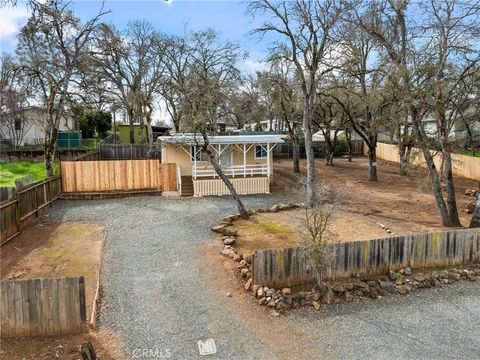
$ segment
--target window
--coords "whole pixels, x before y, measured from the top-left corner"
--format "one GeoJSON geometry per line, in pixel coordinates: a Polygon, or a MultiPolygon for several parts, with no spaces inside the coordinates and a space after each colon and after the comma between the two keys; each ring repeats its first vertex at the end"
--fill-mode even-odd
{"type": "Polygon", "coordinates": [[[194,162],[195,160],[198,162],[208,162],[209,160],[208,156],[206,153],[202,152],[200,148],[196,148],[195,146],[191,146],[191,162],[194,162]],[[195,153],[196,151],[196,155],[195,153]]]}
{"type": "Polygon", "coordinates": [[[265,147],[261,145],[255,145],[255,159],[263,159],[267,158],[267,151],[266,147],[265,147]]]}

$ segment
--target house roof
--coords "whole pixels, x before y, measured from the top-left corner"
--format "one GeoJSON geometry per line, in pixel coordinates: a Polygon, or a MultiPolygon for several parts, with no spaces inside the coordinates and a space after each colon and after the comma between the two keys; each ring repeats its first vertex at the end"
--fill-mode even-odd
{"type": "MultiPolygon", "coordinates": [[[[277,134],[267,135],[246,135],[240,134],[238,135],[215,135],[209,136],[209,140],[210,144],[252,144],[283,143],[286,135],[277,134]]],[[[183,133],[169,136],[159,136],[157,141],[172,144],[182,144],[190,145],[203,144],[203,137],[199,134],[183,133]]]]}

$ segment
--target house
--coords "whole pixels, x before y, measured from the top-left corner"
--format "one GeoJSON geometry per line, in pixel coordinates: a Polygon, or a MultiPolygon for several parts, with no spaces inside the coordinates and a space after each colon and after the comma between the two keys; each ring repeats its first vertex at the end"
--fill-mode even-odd
{"type": "MultiPolygon", "coordinates": [[[[209,136],[209,146],[219,160],[220,164],[239,194],[270,193],[270,185],[273,175],[273,156],[272,151],[276,144],[284,142],[284,135],[246,135],[240,134],[224,136],[215,135],[209,136]]],[[[226,195],[231,194],[202,151],[203,139],[199,134],[190,134],[185,133],[168,136],[161,136],[157,139],[161,145],[161,163],[177,163],[177,178],[181,180],[179,186],[182,195],[204,196],[213,195],[226,195]]]]}
{"type": "MultiPolygon", "coordinates": [[[[21,113],[3,115],[2,121],[0,123],[0,139],[3,146],[7,147],[37,145],[42,145],[44,141],[46,120],[47,116],[47,109],[36,106],[32,106],[22,110],[21,113]]],[[[73,118],[64,112],[59,125],[59,132],[68,132],[78,130],[76,122],[73,118]]]]}

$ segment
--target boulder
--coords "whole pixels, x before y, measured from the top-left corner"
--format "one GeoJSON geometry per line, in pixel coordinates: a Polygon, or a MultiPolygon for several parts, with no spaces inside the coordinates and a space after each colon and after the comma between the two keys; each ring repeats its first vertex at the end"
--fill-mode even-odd
{"type": "Polygon", "coordinates": [[[405,285],[396,285],[395,287],[398,293],[402,295],[406,295],[407,293],[407,289],[405,285]]]}
{"type": "Polygon", "coordinates": [[[259,305],[263,305],[262,306],[266,304],[267,303],[267,299],[264,297],[260,298],[258,301],[259,305]]]}
{"type": "Polygon", "coordinates": [[[233,258],[236,254],[234,250],[229,248],[227,248],[221,251],[222,256],[223,255],[226,256],[233,258]]]}
{"type": "Polygon", "coordinates": [[[408,276],[412,275],[413,274],[413,270],[409,267],[406,267],[404,271],[404,274],[408,276]]]}
{"type": "Polygon", "coordinates": [[[246,291],[250,291],[252,286],[253,281],[252,278],[249,278],[245,284],[244,287],[246,291]]]}
{"type": "Polygon", "coordinates": [[[225,245],[231,245],[235,243],[235,238],[233,237],[226,237],[223,241],[225,245]]]}
{"type": "Polygon", "coordinates": [[[426,277],[423,273],[419,273],[414,275],[414,279],[419,282],[422,282],[426,280],[426,277]]]}
{"type": "Polygon", "coordinates": [[[319,311],[321,306],[320,303],[317,301],[312,301],[312,305],[314,308],[314,309],[318,311],[318,309],[319,311]]]}
{"type": "Polygon", "coordinates": [[[396,272],[392,271],[389,271],[389,276],[390,280],[396,280],[397,276],[396,272]]]}
{"type": "Polygon", "coordinates": [[[379,280],[379,284],[381,287],[383,289],[392,294],[396,294],[397,292],[396,288],[394,287],[392,283],[385,281],[379,280]]]}
{"type": "Polygon", "coordinates": [[[282,291],[283,295],[291,295],[292,291],[290,288],[283,288],[282,291]]]}
{"type": "Polygon", "coordinates": [[[368,293],[368,296],[373,299],[377,299],[379,296],[378,292],[376,288],[371,288],[368,293]]]}
{"type": "Polygon", "coordinates": [[[224,229],[229,225],[223,224],[218,224],[220,225],[216,225],[211,228],[211,231],[218,233],[223,234],[223,229],[224,229]]]}
{"type": "Polygon", "coordinates": [[[328,290],[324,295],[322,298],[322,303],[325,304],[332,304],[334,303],[335,295],[333,291],[332,290],[328,290]]]}
{"type": "Polygon", "coordinates": [[[347,290],[344,294],[344,299],[346,302],[350,302],[354,300],[353,295],[348,291],[347,290]]]}
{"type": "Polygon", "coordinates": [[[233,258],[234,261],[239,262],[243,259],[242,258],[241,254],[235,254],[233,258]]]}
{"type": "Polygon", "coordinates": [[[274,205],[268,210],[271,212],[278,212],[279,210],[279,205],[277,204],[275,205],[274,205]]]}
{"type": "Polygon", "coordinates": [[[346,291],[345,287],[341,285],[337,285],[333,287],[332,290],[337,293],[342,293],[346,291]]]}

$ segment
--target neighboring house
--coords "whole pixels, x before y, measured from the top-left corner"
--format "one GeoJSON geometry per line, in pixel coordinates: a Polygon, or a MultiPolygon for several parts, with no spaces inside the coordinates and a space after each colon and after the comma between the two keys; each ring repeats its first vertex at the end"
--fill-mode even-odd
{"type": "MultiPolygon", "coordinates": [[[[0,139],[3,146],[16,146],[39,145],[43,144],[47,113],[46,109],[37,106],[33,106],[23,109],[21,117],[16,114],[11,114],[3,115],[0,124],[0,139]]],[[[74,119],[68,115],[64,115],[60,121],[59,127],[59,131],[63,132],[68,131],[77,131],[77,125],[74,119]]]]}
{"type": "MultiPolygon", "coordinates": [[[[263,131],[288,132],[288,128],[287,124],[283,121],[277,118],[273,118],[273,119],[262,120],[258,122],[262,130],[258,129],[259,131],[263,131]]],[[[247,131],[255,131],[258,126],[257,123],[249,123],[244,125],[244,130],[247,131]]]]}
{"type": "MultiPolygon", "coordinates": [[[[130,125],[126,124],[116,124],[118,131],[119,140],[121,144],[130,144],[130,125]]],[[[170,128],[162,126],[152,126],[153,136],[154,141],[160,136],[168,134],[170,128]]],[[[138,143],[138,134],[139,124],[134,124],[134,137],[135,143],[138,143]]],[[[145,125],[142,131],[142,133],[145,140],[147,139],[147,129],[145,125]]]]}
{"type": "MultiPolygon", "coordinates": [[[[209,139],[210,145],[225,173],[230,179],[239,194],[270,193],[270,184],[273,174],[273,158],[272,151],[276,144],[284,142],[284,135],[241,135],[215,136],[211,135],[209,139]]],[[[204,196],[211,195],[226,195],[230,193],[201,150],[203,139],[199,134],[179,134],[169,136],[161,136],[157,139],[161,145],[161,163],[176,163],[180,179],[182,195],[204,196]]]]}
{"type": "MultiPolygon", "coordinates": [[[[324,133],[320,130],[312,135],[312,141],[316,141],[321,142],[325,141],[324,133]]],[[[337,132],[337,140],[346,140],[345,130],[341,130],[337,132]]],[[[362,139],[356,132],[352,130],[351,137],[352,140],[362,140],[362,139]]],[[[332,130],[331,129],[330,134],[331,139],[333,139],[335,131],[336,130],[332,130]]]]}

